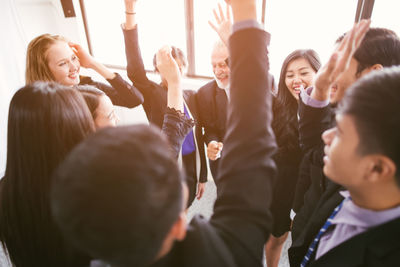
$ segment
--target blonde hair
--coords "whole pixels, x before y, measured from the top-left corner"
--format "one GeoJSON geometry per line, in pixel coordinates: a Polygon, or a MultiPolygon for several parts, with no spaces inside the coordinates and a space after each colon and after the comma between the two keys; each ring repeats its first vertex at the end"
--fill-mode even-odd
{"type": "Polygon", "coordinates": [[[36,81],[55,81],[52,73],[48,65],[47,55],[47,51],[50,47],[52,45],[58,41],[67,42],[69,41],[61,36],[57,35],[43,34],[33,39],[29,44],[27,49],[26,64],[26,72],[25,74],[26,84],[30,84],[36,81]]]}

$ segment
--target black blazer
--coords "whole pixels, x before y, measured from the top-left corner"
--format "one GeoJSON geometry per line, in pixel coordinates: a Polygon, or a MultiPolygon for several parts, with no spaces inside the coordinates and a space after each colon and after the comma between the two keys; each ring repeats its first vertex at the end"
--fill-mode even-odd
{"type": "Polygon", "coordinates": [[[307,221],[311,215],[323,193],[325,192],[328,183],[333,183],[328,180],[323,173],[323,167],[324,145],[321,136],[324,131],[334,126],[335,122],[334,118],[335,112],[334,108],[329,105],[324,108],[314,108],[306,105],[301,101],[299,101],[299,113],[300,117],[299,124],[299,128],[300,146],[304,154],[300,167],[299,175],[296,187],[295,200],[294,198],[293,208],[296,213],[292,228],[292,239],[295,240],[304,228],[307,221]]]}
{"type": "Polygon", "coordinates": [[[393,220],[362,233],[346,241],[329,251],[318,259],[317,261],[311,262],[310,266],[342,266],[346,267],[355,266],[383,266],[387,267],[400,265],[399,257],[400,251],[400,218],[398,218],[393,220]]]}
{"type": "Polygon", "coordinates": [[[131,108],[135,107],[143,103],[144,99],[142,94],[138,90],[138,89],[131,85],[127,82],[117,73],[115,78],[106,80],[111,84],[109,85],[99,82],[94,81],[91,77],[85,76],[80,76],[80,85],[90,85],[94,86],[104,92],[110,99],[114,105],[126,107],[131,108]]]}
{"type": "Polygon", "coordinates": [[[204,130],[204,141],[207,145],[209,142],[214,140],[219,142],[223,142],[223,138],[225,134],[226,129],[226,125],[227,109],[228,101],[227,96],[224,89],[219,88],[215,80],[213,80],[202,87],[198,90],[196,96],[197,104],[199,108],[199,124],[204,130]]]}
{"type": "MultiPolygon", "coordinates": [[[[288,252],[290,264],[292,266],[299,266],[307,252],[309,247],[321,228],[334,210],[340,203],[343,199],[339,192],[343,188],[332,182],[328,182],[327,188],[313,208],[307,210],[308,217],[301,217],[301,220],[296,216],[293,223],[297,223],[303,227],[297,230],[295,238],[292,238],[292,244],[288,252]]],[[[305,208],[309,208],[306,205],[305,208]]]]}
{"type": "MultiPolygon", "coordinates": [[[[127,60],[127,70],[129,79],[130,79],[135,87],[142,93],[144,98],[143,107],[147,117],[150,123],[162,128],[164,117],[167,107],[167,88],[148,79],[146,73],[141,55],[138,39],[138,33],[137,28],[129,30],[123,30],[125,42],[125,48],[127,60]]],[[[199,182],[207,182],[207,169],[204,146],[202,140],[201,131],[195,129],[195,135],[200,161],[200,170],[197,174],[197,178],[199,182]]],[[[189,90],[184,90],[183,95],[186,103],[195,120],[197,121],[199,115],[195,95],[195,91],[189,90]]]]}
{"type": "Polygon", "coordinates": [[[151,266],[232,267],[239,266],[246,267],[263,266],[263,255],[264,245],[269,235],[271,224],[271,218],[268,208],[271,198],[273,179],[276,173],[276,169],[272,158],[276,145],[270,124],[272,119],[270,92],[267,73],[268,69],[267,44],[269,40],[268,34],[258,29],[245,29],[235,33],[230,37],[231,60],[231,99],[228,109],[227,132],[224,139],[225,143],[224,148],[225,153],[221,157],[219,177],[216,181],[217,187],[217,199],[215,203],[213,215],[209,221],[198,216],[191,220],[185,240],[175,243],[171,252],[151,266]],[[265,100],[268,95],[268,101],[265,100]]]}
{"type": "MultiPolygon", "coordinates": [[[[399,266],[400,243],[398,241],[400,237],[400,218],[398,218],[368,230],[349,239],[332,249],[315,261],[311,261],[309,266],[399,266]]],[[[289,258],[291,266],[299,266],[311,243],[335,207],[339,205],[343,198],[338,192],[340,188],[332,183],[328,185],[327,189],[321,198],[313,214],[309,219],[307,224],[304,230],[298,238],[294,240],[292,246],[289,250],[289,258]]]]}

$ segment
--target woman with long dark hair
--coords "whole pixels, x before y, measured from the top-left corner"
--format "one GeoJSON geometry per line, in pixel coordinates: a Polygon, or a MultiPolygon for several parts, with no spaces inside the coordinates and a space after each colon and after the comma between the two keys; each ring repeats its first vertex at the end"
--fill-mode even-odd
{"type": "Polygon", "coordinates": [[[296,50],[287,56],[282,65],[278,87],[278,92],[273,104],[273,110],[274,118],[272,124],[278,146],[278,150],[274,158],[278,168],[278,176],[276,181],[271,209],[274,219],[274,223],[272,231],[272,235],[266,245],[267,266],[278,266],[280,256],[283,245],[287,237],[291,222],[290,215],[298,174],[298,170],[302,155],[299,145],[298,120],[297,110],[300,91],[312,85],[314,76],[321,66],[319,58],[316,52],[310,49],[305,50],[296,50]]]}
{"type": "Polygon", "coordinates": [[[52,172],[64,158],[71,149],[87,136],[94,132],[94,123],[85,101],[79,92],[71,88],[54,83],[47,83],[41,82],[27,85],[16,92],[10,103],[8,124],[7,159],[5,175],[0,182],[0,240],[13,265],[18,267],[47,266],[67,267],[72,266],[87,266],[90,262],[90,258],[74,249],[65,242],[51,216],[49,196],[52,180],[52,172]]]}

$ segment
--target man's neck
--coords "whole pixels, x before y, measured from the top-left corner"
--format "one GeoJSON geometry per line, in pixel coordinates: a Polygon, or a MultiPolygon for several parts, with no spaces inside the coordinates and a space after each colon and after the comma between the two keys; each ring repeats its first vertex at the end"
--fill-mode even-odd
{"type": "Polygon", "coordinates": [[[380,186],[373,186],[373,188],[369,188],[355,189],[349,189],[350,194],[353,202],[358,206],[362,208],[375,211],[379,211],[391,209],[400,206],[400,189],[397,185],[393,184],[387,184],[380,186]]]}

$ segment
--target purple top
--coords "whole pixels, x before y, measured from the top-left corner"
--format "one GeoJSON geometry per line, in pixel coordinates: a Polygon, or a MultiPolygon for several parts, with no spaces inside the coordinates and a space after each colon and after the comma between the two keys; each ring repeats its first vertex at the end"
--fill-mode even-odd
{"type": "Polygon", "coordinates": [[[353,237],[366,231],[370,228],[383,224],[399,217],[400,217],[400,206],[391,209],[380,211],[375,211],[362,208],[357,206],[352,200],[348,191],[340,192],[345,198],[342,208],[332,220],[332,225],[321,238],[317,250],[315,259],[317,259],[333,248],[353,237]]]}
{"type": "Polygon", "coordinates": [[[329,105],[329,99],[324,101],[320,101],[312,98],[311,95],[311,93],[313,89],[313,87],[312,86],[305,89],[301,89],[301,91],[300,96],[303,103],[308,106],[316,108],[323,108],[329,105]]]}
{"type": "MultiPolygon", "coordinates": [[[[186,136],[183,142],[182,147],[182,155],[184,156],[193,153],[195,150],[196,149],[195,144],[193,130],[191,130],[186,136]]],[[[191,119],[191,118],[187,109],[186,105],[184,105],[184,113],[187,118],[191,119]]]]}

